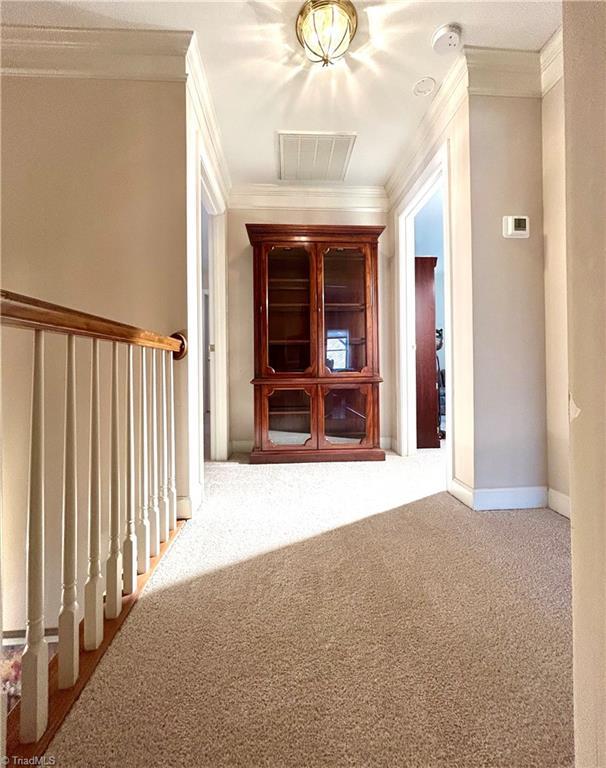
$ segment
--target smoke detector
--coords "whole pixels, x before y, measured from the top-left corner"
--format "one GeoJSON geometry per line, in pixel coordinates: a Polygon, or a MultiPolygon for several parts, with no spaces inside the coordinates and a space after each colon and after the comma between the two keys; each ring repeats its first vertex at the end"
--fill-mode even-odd
{"type": "Polygon", "coordinates": [[[431,41],[433,50],[438,54],[442,55],[454,52],[459,49],[461,42],[462,28],[456,24],[447,24],[438,28],[434,33],[431,41]]]}

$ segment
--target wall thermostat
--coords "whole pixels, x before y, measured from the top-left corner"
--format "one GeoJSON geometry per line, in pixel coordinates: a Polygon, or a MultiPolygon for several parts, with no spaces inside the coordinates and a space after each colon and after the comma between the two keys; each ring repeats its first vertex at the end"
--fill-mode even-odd
{"type": "Polygon", "coordinates": [[[503,217],[503,237],[508,238],[529,238],[529,216],[508,215],[503,217]]]}

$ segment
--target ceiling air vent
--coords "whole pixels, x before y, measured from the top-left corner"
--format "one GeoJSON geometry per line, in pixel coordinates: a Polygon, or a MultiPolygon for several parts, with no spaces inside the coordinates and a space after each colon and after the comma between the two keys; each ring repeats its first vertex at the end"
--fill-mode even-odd
{"type": "Polygon", "coordinates": [[[278,133],[279,141],[279,169],[280,179],[286,181],[344,181],[356,137],[356,133],[325,133],[284,131],[278,133]]]}

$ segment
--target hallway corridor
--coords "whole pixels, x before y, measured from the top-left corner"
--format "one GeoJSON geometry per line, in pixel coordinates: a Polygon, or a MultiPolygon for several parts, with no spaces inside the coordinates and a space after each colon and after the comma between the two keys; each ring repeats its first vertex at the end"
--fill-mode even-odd
{"type": "Polygon", "coordinates": [[[386,463],[250,466],[244,460],[206,465],[207,504],[179,535],[47,752],[63,766],[167,766],[300,768],[381,766],[415,768],[493,766],[503,768],[556,768],[573,764],[569,521],[548,510],[474,513],[444,492],[443,452],[423,450],[411,459],[388,455],[386,463]]]}

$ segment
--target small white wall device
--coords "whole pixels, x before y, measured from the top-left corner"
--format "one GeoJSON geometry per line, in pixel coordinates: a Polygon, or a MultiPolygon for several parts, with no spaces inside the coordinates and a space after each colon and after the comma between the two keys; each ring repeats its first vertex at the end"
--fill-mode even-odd
{"type": "Polygon", "coordinates": [[[503,217],[503,237],[508,238],[529,238],[529,216],[508,215],[503,217]]]}
{"type": "Polygon", "coordinates": [[[440,55],[450,54],[457,51],[460,47],[461,43],[462,29],[458,24],[445,24],[437,29],[433,34],[431,42],[432,47],[435,52],[440,55]]]}

